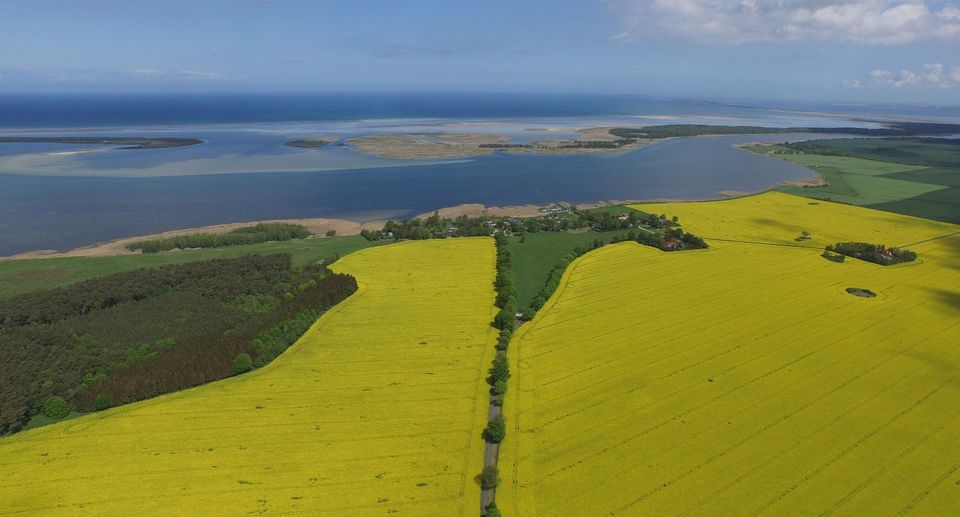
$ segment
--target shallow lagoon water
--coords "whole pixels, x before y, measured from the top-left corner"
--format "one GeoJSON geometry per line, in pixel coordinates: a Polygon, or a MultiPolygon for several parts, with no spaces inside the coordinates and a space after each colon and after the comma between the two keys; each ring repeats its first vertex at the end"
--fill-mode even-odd
{"type": "MultiPolygon", "coordinates": [[[[122,237],[214,224],[282,218],[326,217],[365,220],[408,217],[443,207],[476,202],[491,206],[550,203],[560,201],[583,203],[610,200],[697,199],[717,198],[720,190],[755,192],[783,181],[809,178],[813,172],[793,163],[763,157],[732,147],[740,142],[798,140],[802,135],[770,135],[762,136],[706,137],[670,140],[631,152],[564,155],[498,154],[445,163],[424,164],[419,161],[405,161],[403,166],[370,167],[316,172],[287,172],[193,175],[138,178],[0,175],[0,256],[40,249],[66,249],[122,237]]],[[[352,153],[345,149],[332,149],[336,152],[352,153]]]]}
{"type": "Polygon", "coordinates": [[[469,159],[439,160],[390,160],[359,154],[337,144],[318,149],[298,149],[282,146],[284,142],[314,136],[346,137],[377,133],[480,132],[506,134],[515,142],[578,137],[574,128],[674,124],[785,126],[872,126],[870,114],[939,120],[957,113],[913,107],[874,111],[878,107],[771,103],[763,108],[707,102],[620,96],[494,94],[374,93],[366,94],[44,95],[0,95],[0,135],[173,136],[202,138],[206,143],[190,147],[150,150],[118,150],[110,146],[47,144],[0,144],[0,256],[44,248],[62,250],[118,238],[213,224],[280,218],[329,217],[363,220],[406,217],[461,203],[481,203],[492,206],[613,200],[714,199],[720,190],[757,191],[783,181],[810,177],[813,172],[791,163],[750,154],[732,147],[736,143],[811,138],[807,135],[712,137],[672,140],[627,153],[548,156],[497,154],[469,159]]]}

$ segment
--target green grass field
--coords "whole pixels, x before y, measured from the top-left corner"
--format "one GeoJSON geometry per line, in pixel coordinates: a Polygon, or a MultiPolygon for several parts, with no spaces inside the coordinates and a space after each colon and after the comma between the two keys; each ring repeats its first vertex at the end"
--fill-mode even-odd
{"type": "Polygon", "coordinates": [[[45,289],[104,275],[146,267],[155,267],[167,264],[175,264],[207,259],[236,257],[254,254],[291,253],[295,267],[329,257],[335,253],[343,256],[358,250],[387,242],[372,242],[360,236],[342,236],[257,244],[210,249],[202,249],[149,254],[126,255],[95,257],[76,257],[4,261],[0,262],[0,298],[34,290],[45,289]]]}
{"type": "MultiPolygon", "coordinates": [[[[858,205],[870,205],[879,203],[897,201],[922,195],[945,187],[940,185],[893,178],[893,174],[908,172],[917,173],[923,170],[923,167],[840,156],[804,155],[778,155],[780,158],[807,166],[821,173],[829,184],[813,189],[813,195],[820,198],[858,205]]],[[[802,187],[786,187],[781,190],[795,194],[808,194],[811,189],[802,187]]]]}
{"type": "Polygon", "coordinates": [[[818,187],[785,186],[778,190],[797,195],[869,207],[892,212],[954,223],[960,222],[960,144],[932,139],[842,139],[838,140],[822,140],[790,145],[764,145],[750,147],[752,151],[804,165],[813,169],[823,176],[828,185],[818,187]],[[803,154],[795,152],[797,144],[803,148],[803,154]]]}
{"type": "Polygon", "coordinates": [[[598,238],[608,243],[612,236],[625,233],[622,231],[600,232],[589,231],[579,232],[543,232],[527,234],[525,242],[521,242],[520,236],[511,237],[510,247],[519,307],[527,307],[544,285],[552,269],[563,257],[577,247],[588,245],[598,238]]]}

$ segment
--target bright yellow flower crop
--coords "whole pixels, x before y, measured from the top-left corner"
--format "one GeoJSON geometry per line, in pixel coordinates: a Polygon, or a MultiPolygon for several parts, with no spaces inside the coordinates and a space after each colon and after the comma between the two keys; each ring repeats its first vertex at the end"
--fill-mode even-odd
{"type": "Polygon", "coordinates": [[[821,258],[818,249],[713,241],[709,237],[793,245],[800,230],[812,233],[814,246],[843,239],[900,244],[956,233],[960,227],[864,209],[778,194],[766,194],[733,201],[639,206],[642,210],[679,216],[684,227],[707,238],[712,249],[666,253],[630,242],[606,247],[575,260],[549,304],[513,338],[510,355],[515,365],[506,407],[509,429],[499,463],[505,478],[497,497],[505,515],[818,515],[831,512],[848,515],[891,515],[909,509],[920,515],[956,515],[960,503],[960,234],[912,245],[921,261],[889,268],[852,259],[837,264],[821,258]],[[871,289],[878,297],[862,298],[846,293],[847,286],[871,289]]]}
{"type": "Polygon", "coordinates": [[[493,287],[495,251],[491,238],[408,242],[356,252],[336,263],[334,269],[357,276],[361,288],[356,294],[321,317],[302,339],[266,368],[234,378],[0,439],[0,515],[25,513],[123,515],[236,515],[257,512],[346,515],[475,515],[481,495],[472,477],[482,469],[482,432],[489,399],[484,378],[493,354],[493,287]]]}
{"type": "Polygon", "coordinates": [[[682,228],[706,239],[712,247],[721,247],[729,240],[769,242],[821,247],[843,241],[857,241],[895,246],[908,244],[958,230],[956,225],[870,209],[859,209],[846,205],[774,192],[762,194],[717,202],[664,203],[633,205],[636,209],[657,215],[678,216],[682,228]],[[794,241],[804,230],[810,234],[810,239],[802,242],[794,241]]]}

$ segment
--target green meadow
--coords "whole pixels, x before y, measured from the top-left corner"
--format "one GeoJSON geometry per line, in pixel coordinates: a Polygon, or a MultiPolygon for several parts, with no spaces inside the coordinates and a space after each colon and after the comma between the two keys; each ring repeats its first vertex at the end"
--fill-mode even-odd
{"type": "Polygon", "coordinates": [[[960,141],[940,139],[840,139],[769,145],[750,146],[752,151],[810,167],[823,176],[826,185],[815,187],[785,186],[778,190],[796,195],[845,203],[948,222],[960,223],[960,141]]]}

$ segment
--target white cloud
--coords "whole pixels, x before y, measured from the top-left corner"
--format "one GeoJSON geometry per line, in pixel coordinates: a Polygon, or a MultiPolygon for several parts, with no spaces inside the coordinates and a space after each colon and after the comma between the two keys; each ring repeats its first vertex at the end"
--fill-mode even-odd
{"type": "MultiPolygon", "coordinates": [[[[950,69],[939,63],[925,64],[920,71],[875,69],[869,73],[870,85],[875,88],[891,88],[895,89],[918,88],[951,88],[960,86],[960,66],[955,66],[950,69]]],[[[842,81],[844,86],[848,88],[860,88],[863,83],[859,80],[842,81]]]]}
{"type": "Polygon", "coordinates": [[[844,80],[842,85],[846,88],[851,89],[859,89],[863,87],[862,82],[859,80],[844,80]]]}
{"type": "Polygon", "coordinates": [[[756,42],[776,42],[810,40],[855,42],[867,44],[898,45],[924,40],[948,40],[960,38],[960,9],[953,0],[948,3],[923,0],[609,0],[609,4],[622,19],[627,30],[612,37],[614,41],[629,42],[647,38],[669,37],[706,43],[737,44],[756,42]]]}
{"type": "Polygon", "coordinates": [[[175,72],[175,75],[183,77],[187,77],[201,79],[218,79],[222,77],[222,74],[214,72],[210,72],[193,70],[179,70],[175,72]]]}
{"type": "Polygon", "coordinates": [[[143,68],[141,69],[137,69],[132,72],[136,75],[148,77],[153,76],[164,75],[164,72],[155,69],[147,68],[143,68]]]}

